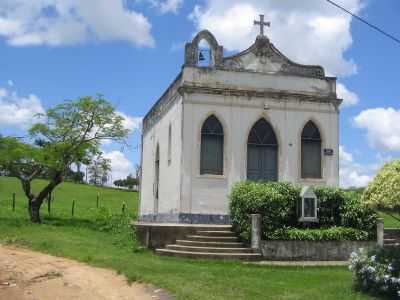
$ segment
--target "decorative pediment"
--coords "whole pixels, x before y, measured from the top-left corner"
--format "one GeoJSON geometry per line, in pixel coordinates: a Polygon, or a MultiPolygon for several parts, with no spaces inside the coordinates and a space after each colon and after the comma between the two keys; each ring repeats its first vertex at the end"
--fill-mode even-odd
{"type": "Polygon", "coordinates": [[[203,30],[197,34],[191,42],[186,44],[185,49],[185,66],[197,66],[199,58],[199,44],[202,39],[206,40],[210,47],[210,57],[211,59],[209,67],[213,68],[238,71],[247,71],[274,74],[285,74],[309,77],[321,78],[325,76],[324,69],[320,66],[301,65],[291,61],[278,50],[274,46],[267,37],[263,35],[259,35],[256,39],[255,43],[246,50],[235,55],[227,57],[223,57],[223,48],[217,41],[213,35],[207,30],[203,30]]]}
{"type": "Polygon", "coordinates": [[[223,63],[221,67],[228,70],[236,70],[251,71],[265,73],[270,73],[285,74],[320,78],[325,76],[324,69],[320,66],[315,66],[303,65],[292,62],[277,49],[274,46],[266,36],[258,36],[254,44],[246,50],[237,54],[223,59],[223,63]]]}

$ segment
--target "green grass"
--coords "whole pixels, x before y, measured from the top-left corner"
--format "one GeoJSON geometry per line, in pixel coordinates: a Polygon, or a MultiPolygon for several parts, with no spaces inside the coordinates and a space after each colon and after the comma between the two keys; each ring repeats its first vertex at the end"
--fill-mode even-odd
{"type": "MultiPolygon", "coordinates": [[[[42,209],[43,224],[39,225],[30,223],[27,216],[26,200],[16,179],[4,177],[0,177],[0,240],[4,243],[14,243],[36,250],[60,256],[68,257],[94,265],[113,269],[127,276],[128,279],[151,283],[169,291],[179,299],[247,299],[319,299],[373,299],[368,296],[357,292],[352,289],[351,273],[344,267],[277,267],[250,265],[239,262],[205,261],[160,257],[146,250],[139,251],[134,240],[129,240],[125,234],[108,231],[101,231],[95,220],[96,212],[96,194],[101,193],[101,205],[116,213],[121,212],[122,202],[126,202],[131,216],[136,216],[137,200],[137,193],[63,183],[57,188],[50,217],[45,204],[42,209]],[[14,191],[17,195],[17,204],[15,213],[11,209],[11,195],[14,191]],[[72,199],[76,200],[75,216],[71,218],[71,206],[72,199]],[[121,238],[125,238],[130,243],[121,243],[121,238]]],[[[44,181],[36,181],[35,186],[43,185],[44,181]]]]}
{"type": "MultiPolygon", "coordinates": [[[[386,213],[380,211],[379,216],[384,219],[384,224],[385,228],[400,228],[400,222],[391,216],[386,213]]],[[[396,217],[400,219],[400,214],[395,214],[396,217]]]]}

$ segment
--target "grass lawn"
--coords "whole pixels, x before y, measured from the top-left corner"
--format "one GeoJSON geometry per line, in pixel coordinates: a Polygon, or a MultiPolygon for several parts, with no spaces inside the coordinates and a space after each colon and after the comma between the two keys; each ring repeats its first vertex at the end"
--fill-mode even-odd
{"type": "MultiPolygon", "coordinates": [[[[205,261],[160,257],[154,255],[149,251],[134,251],[134,241],[128,244],[120,241],[123,236],[107,231],[101,231],[96,225],[96,194],[100,193],[101,205],[115,212],[120,212],[124,201],[127,205],[129,214],[134,218],[137,207],[137,193],[63,183],[55,190],[55,197],[50,217],[47,212],[47,205],[43,205],[42,210],[43,225],[31,225],[28,219],[26,199],[23,195],[18,181],[14,178],[0,177],[0,242],[5,243],[15,243],[36,250],[56,255],[68,257],[94,265],[113,269],[125,275],[131,280],[136,280],[152,283],[169,291],[179,299],[315,299],[374,299],[352,289],[351,273],[344,267],[279,267],[248,265],[239,262],[205,261]],[[16,209],[14,213],[11,209],[12,192],[17,193],[16,209]],[[76,202],[75,215],[71,218],[71,205],[74,198],[76,202]]],[[[44,185],[44,181],[35,181],[35,186],[44,185]]]]}
{"type": "MultiPolygon", "coordinates": [[[[387,214],[383,212],[380,212],[379,214],[381,218],[384,218],[384,224],[385,228],[400,228],[400,222],[394,218],[390,215],[387,214]]],[[[400,215],[399,214],[395,214],[396,217],[400,219],[400,215]]]]}

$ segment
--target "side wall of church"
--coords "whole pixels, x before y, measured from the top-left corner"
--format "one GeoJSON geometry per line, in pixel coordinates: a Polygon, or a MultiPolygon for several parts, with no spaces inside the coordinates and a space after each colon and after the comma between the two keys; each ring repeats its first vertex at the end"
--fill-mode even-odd
{"type": "Polygon", "coordinates": [[[160,219],[164,215],[170,217],[178,214],[180,206],[181,148],[182,150],[182,100],[180,95],[173,105],[152,128],[143,135],[141,192],[140,201],[140,216],[151,216],[158,213],[160,219]],[[155,190],[156,154],[157,144],[159,148],[159,195],[158,202],[155,196],[155,190]],[[171,139],[169,140],[169,127],[171,127],[171,139]],[[169,152],[169,141],[171,143],[169,152]]]}
{"type": "Polygon", "coordinates": [[[339,177],[338,138],[338,113],[332,104],[285,99],[280,100],[264,98],[255,98],[192,93],[185,95],[184,102],[183,160],[182,207],[184,212],[195,214],[227,214],[229,202],[228,196],[233,184],[247,178],[247,138],[252,127],[260,118],[264,118],[272,125],[278,140],[278,181],[287,181],[310,185],[324,185],[337,186],[339,177]],[[200,175],[201,128],[204,121],[211,114],[215,115],[223,125],[224,133],[224,160],[223,175],[200,175]],[[333,149],[333,156],[322,156],[322,179],[301,179],[301,133],[304,126],[310,119],[319,127],[322,140],[322,149],[327,148],[333,149]]]}

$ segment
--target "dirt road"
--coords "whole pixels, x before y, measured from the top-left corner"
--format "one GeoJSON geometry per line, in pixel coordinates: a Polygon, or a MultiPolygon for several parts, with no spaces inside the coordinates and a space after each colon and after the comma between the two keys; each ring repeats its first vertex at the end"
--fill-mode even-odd
{"type": "Polygon", "coordinates": [[[69,299],[80,300],[89,300],[93,299],[100,300],[164,300],[171,299],[166,292],[160,289],[153,288],[148,285],[134,283],[130,286],[124,277],[110,270],[92,267],[72,260],[52,256],[23,249],[19,249],[0,245],[0,300],[65,300],[69,299]]]}

